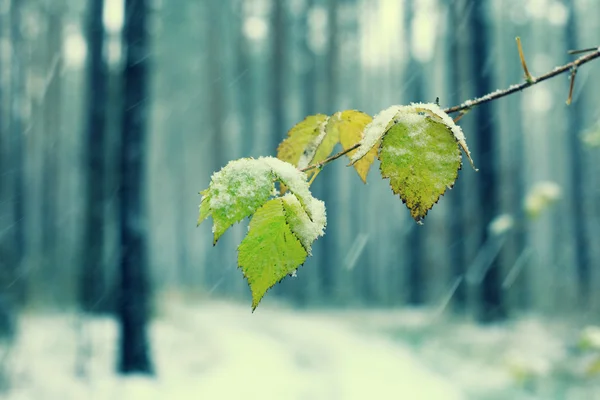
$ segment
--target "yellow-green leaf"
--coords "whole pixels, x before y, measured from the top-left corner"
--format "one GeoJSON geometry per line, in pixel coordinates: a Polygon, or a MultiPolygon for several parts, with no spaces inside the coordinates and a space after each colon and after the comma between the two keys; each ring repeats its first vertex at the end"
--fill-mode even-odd
{"type": "Polygon", "coordinates": [[[329,116],[318,114],[307,117],[302,121],[294,126],[288,133],[288,138],[281,142],[277,150],[277,158],[298,167],[300,159],[306,150],[311,150],[309,146],[315,142],[321,134],[324,126],[329,116]]]}
{"type": "MultiPolygon", "coordinates": [[[[361,141],[366,126],[372,121],[372,117],[365,113],[355,110],[346,110],[335,114],[329,121],[327,129],[334,131],[335,136],[338,136],[343,149],[346,150],[350,148],[361,141]]],[[[378,149],[375,145],[371,150],[367,152],[365,156],[355,163],[353,165],[361,180],[366,183],[367,174],[377,155],[378,149]]],[[[357,150],[353,150],[346,154],[349,159],[352,159],[357,150]]]]}
{"type": "Polygon", "coordinates": [[[390,179],[391,188],[395,194],[399,194],[409,209],[412,217],[418,222],[425,217],[427,213],[438,200],[448,187],[452,187],[458,175],[458,171],[461,167],[461,154],[458,143],[448,126],[422,113],[406,110],[397,116],[395,125],[390,128],[382,139],[379,155],[382,177],[390,179]]]}
{"type": "Polygon", "coordinates": [[[248,281],[252,295],[252,308],[255,309],[269,288],[273,286],[287,275],[292,273],[305,261],[308,254],[300,241],[292,231],[287,221],[282,198],[277,198],[269,201],[256,211],[250,223],[248,235],[244,239],[238,249],[238,264],[248,281]]]}

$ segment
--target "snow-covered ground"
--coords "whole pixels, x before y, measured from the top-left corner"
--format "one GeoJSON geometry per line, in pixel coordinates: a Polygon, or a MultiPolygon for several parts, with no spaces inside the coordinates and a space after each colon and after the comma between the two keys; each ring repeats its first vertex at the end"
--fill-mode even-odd
{"type": "Polygon", "coordinates": [[[114,374],[116,337],[117,333],[114,321],[106,318],[84,318],[73,315],[38,316],[32,315],[23,317],[20,326],[22,332],[5,362],[10,386],[0,397],[12,400],[149,399],[250,399],[273,400],[398,399],[450,400],[466,398],[456,384],[424,365],[407,346],[387,335],[363,330],[354,326],[355,321],[321,312],[301,312],[283,309],[263,308],[252,314],[247,306],[211,302],[202,306],[188,307],[173,305],[164,309],[156,318],[151,330],[153,356],[157,374],[155,379],[140,377],[121,378],[114,374]]]}
{"type": "Polygon", "coordinates": [[[180,302],[162,303],[151,329],[153,359],[157,374],[155,378],[137,377],[122,378],[114,373],[117,332],[115,322],[108,318],[92,318],[73,315],[30,315],[23,317],[20,324],[21,332],[11,351],[0,358],[7,375],[0,398],[12,400],[149,399],[223,399],[300,400],[373,399],[442,400],[465,399],[488,400],[600,400],[600,330],[574,321],[542,319],[538,317],[520,318],[501,325],[484,327],[470,322],[444,318],[429,310],[301,311],[271,306],[260,307],[253,315],[248,306],[217,302],[209,302],[187,307],[180,302]]]}

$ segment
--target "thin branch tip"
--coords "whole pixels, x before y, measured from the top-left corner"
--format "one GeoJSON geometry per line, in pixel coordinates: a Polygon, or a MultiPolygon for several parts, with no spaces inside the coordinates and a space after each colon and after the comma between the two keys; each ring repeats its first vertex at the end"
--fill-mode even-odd
{"type": "Polygon", "coordinates": [[[530,73],[528,69],[523,50],[520,37],[517,36],[516,39],[518,50],[519,56],[523,70],[524,70],[525,76],[526,81],[530,84],[534,84],[535,83],[535,79],[533,77],[530,73]]]}

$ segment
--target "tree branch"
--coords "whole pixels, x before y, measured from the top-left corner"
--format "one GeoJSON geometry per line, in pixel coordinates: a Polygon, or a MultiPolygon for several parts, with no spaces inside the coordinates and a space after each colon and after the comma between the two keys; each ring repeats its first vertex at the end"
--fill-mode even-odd
{"type": "MultiPolygon", "coordinates": [[[[593,49],[588,49],[582,50],[590,53],[580,57],[573,61],[564,65],[555,68],[551,71],[536,78],[531,81],[526,81],[520,84],[512,85],[505,89],[492,92],[478,98],[466,101],[459,105],[447,108],[442,110],[448,114],[467,111],[474,107],[484,103],[490,102],[523,90],[568,71],[576,70],[580,66],[600,57],[600,47],[593,49]]],[[[329,163],[358,148],[359,142],[351,147],[325,159],[320,162],[301,169],[303,172],[314,169],[320,168],[329,163]]]]}
{"type": "Polygon", "coordinates": [[[534,79],[534,82],[525,82],[516,85],[512,85],[508,88],[503,90],[498,90],[478,98],[464,102],[460,105],[451,107],[444,110],[447,114],[469,109],[475,106],[495,100],[509,95],[535,85],[539,83],[571,70],[572,68],[576,68],[597,58],[600,57],[600,46],[592,52],[586,55],[580,57],[572,62],[555,68],[551,71],[534,79]]]}

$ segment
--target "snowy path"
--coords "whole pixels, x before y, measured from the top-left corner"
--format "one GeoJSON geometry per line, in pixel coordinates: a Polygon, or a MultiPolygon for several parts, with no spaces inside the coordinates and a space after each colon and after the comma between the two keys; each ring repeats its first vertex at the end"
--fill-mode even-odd
{"type": "Polygon", "coordinates": [[[212,303],[204,307],[189,309],[172,307],[156,321],[152,333],[154,357],[158,375],[156,380],[142,378],[120,379],[112,374],[114,359],[115,325],[109,320],[87,321],[83,332],[90,338],[91,362],[87,363],[87,379],[75,378],[77,331],[74,318],[57,317],[29,318],[22,323],[25,333],[12,357],[13,389],[8,399],[194,399],[328,400],[365,399],[451,400],[464,398],[452,383],[429,371],[406,349],[382,337],[354,331],[349,327],[317,313],[301,313],[289,310],[264,309],[251,314],[246,307],[212,303]]]}

